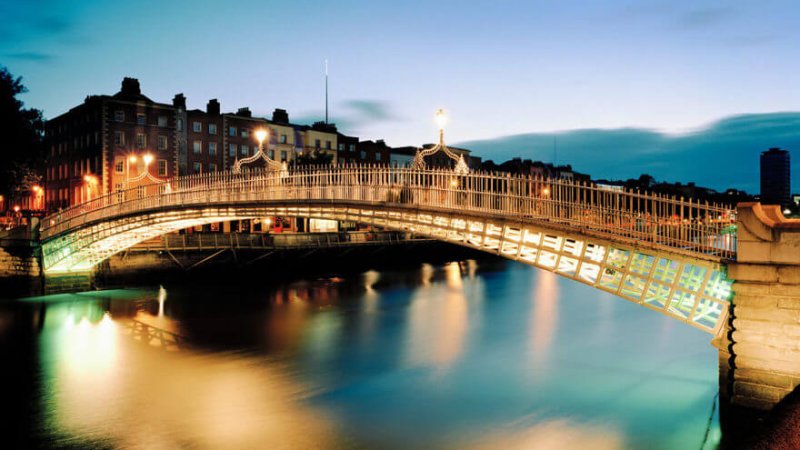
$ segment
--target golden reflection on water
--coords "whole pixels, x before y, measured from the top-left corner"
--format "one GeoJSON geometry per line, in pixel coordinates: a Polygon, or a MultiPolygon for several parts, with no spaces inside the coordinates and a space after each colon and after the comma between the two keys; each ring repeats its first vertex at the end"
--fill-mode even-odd
{"type": "MultiPolygon", "coordinates": [[[[82,305],[77,314],[71,313],[57,325],[47,354],[54,371],[51,403],[48,407],[49,419],[57,434],[75,444],[70,436],[80,436],[80,445],[88,445],[92,442],[110,442],[121,448],[207,448],[212,449],[264,448],[266,442],[270,448],[324,448],[332,445],[333,431],[329,421],[322,412],[302,404],[310,389],[289,378],[275,362],[266,363],[252,357],[228,354],[207,354],[187,351],[165,352],[132,339],[124,332],[125,326],[105,311],[99,321],[89,321],[102,307],[92,302],[94,310],[80,317],[82,305]]],[[[140,311],[135,319],[168,326],[169,319],[140,311]]],[[[47,317],[53,320],[60,319],[57,311],[47,317]]]]}
{"type": "Polygon", "coordinates": [[[546,362],[553,343],[553,337],[558,326],[558,310],[559,287],[556,273],[547,271],[539,271],[536,275],[536,284],[532,292],[532,299],[533,305],[529,329],[531,334],[530,340],[533,363],[540,372],[544,370],[549,366],[546,362]]]}
{"type": "Polygon", "coordinates": [[[473,445],[465,447],[469,450],[492,450],[497,449],[512,450],[552,449],[565,450],[619,450],[627,448],[623,434],[607,424],[601,425],[593,425],[577,424],[565,419],[555,419],[542,422],[525,429],[503,430],[481,438],[473,445]]]}
{"type": "Polygon", "coordinates": [[[468,323],[468,310],[459,263],[449,263],[444,266],[445,285],[432,285],[425,289],[420,289],[415,292],[408,310],[408,328],[406,352],[408,362],[413,365],[422,364],[431,364],[440,369],[447,369],[463,352],[468,323]]]}

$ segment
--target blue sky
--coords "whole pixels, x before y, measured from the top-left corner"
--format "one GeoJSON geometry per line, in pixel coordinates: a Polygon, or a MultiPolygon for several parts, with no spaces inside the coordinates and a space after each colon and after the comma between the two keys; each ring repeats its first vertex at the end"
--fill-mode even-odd
{"type": "MultiPolygon", "coordinates": [[[[374,1],[200,1],[138,2],[0,0],[0,63],[22,77],[30,90],[23,100],[52,117],[81,102],[87,94],[115,93],[123,76],[139,77],[144,93],[159,101],[169,101],[176,92],[185,93],[190,107],[202,108],[209,98],[219,98],[225,111],[248,105],[255,113],[267,114],[277,107],[286,108],[293,119],[309,120],[323,116],[323,60],[330,60],[331,116],[344,132],[367,138],[385,138],[390,145],[416,145],[436,139],[432,113],[439,107],[447,108],[451,117],[446,133],[449,142],[504,139],[508,136],[590,129],[637,129],[673,136],[705,132],[730,116],[798,111],[800,103],[800,8],[795,0],[727,1],[374,1]]],[[[526,156],[551,153],[531,140],[533,147],[519,149],[526,156]]],[[[481,156],[498,159],[505,153],[484,145],[481,156]]],[[[752,154],[778,143],[768,137],[752,154]]],[[[581,161],[570,161],[568,145],[558,158],[581,165],[581,161]]],[[[665,174],[657,178],[680,179],[681,170],[665,174]]],[[[656,145],[647,152],[669,151],[656,145]]]]}

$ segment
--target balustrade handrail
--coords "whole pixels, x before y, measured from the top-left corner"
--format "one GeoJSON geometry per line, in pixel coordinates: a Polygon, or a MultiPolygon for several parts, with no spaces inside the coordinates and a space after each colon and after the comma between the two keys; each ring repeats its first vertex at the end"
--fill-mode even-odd
{"type": "Polygon", "coordinates": [[[110,193],[48,216],[42,221],[41,238],[47,240],[86,224],[163,207],[274,201],[336,201],[420,207],[436,211],[458,211],[506,217],[521,221],[547,221],[607,236],[632,239],[657,247],[675,248],[730,259],[735,257],[735,230],[728,228],[735,223],[735,209],[728,206],[630,190],[609,190],[590,182],[477,171],[461,175],[445,169],[420,169],[362,165],[358,166],[297,168],[289,172],[254,170],[245,173],[219,172],[173,178],[161,183],[139,186],[110,193]]]}

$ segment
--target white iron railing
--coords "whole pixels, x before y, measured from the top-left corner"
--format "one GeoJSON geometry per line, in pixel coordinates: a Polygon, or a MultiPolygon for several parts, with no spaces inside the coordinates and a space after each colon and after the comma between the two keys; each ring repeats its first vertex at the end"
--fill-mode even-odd
{"type": "Polygon", "coordinates": [[[239,174],[221,172],[180,177],[161,183],[141,186],[107,194],[49,216],[43,220],[39,235],[45,241],[85,225],[156,209],[266,202],[297,201],[349,202],[418,207],[445,212],[461,212],[529,222],[545,222],[568,227],[579,233],[583,230],[611,238],[626,238],[654,248],[676,249],[723,259],[736,259],[735,208],[631,190],[609,190],[588,182],[519,176],[502,173],[473,172],[462,176],[447,170],[425,170],[379,166],[356,166],[352,167],[309,167],[281,173],[276,171],[251,171],[239,174]]]}

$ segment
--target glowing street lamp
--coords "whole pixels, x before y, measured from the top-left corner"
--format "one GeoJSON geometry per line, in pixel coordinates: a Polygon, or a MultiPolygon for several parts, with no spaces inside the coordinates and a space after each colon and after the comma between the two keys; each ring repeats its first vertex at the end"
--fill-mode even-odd
{"type": "Polygon", "coordinates": [[[98,182],[98,178],[96,176],[89,174],[88,174],[84,176],[84,180],[86,184],[87,200],[87,201],[91,200],[92,196],[91,191],[92,193],[92,188],[96,186],[98,182]]]}
{"type": "Polygon", "coordinates": [[[154,158],[152,154],[151,153],[147,153],[143,156],[143,160],[145,165],[146,170],[148,170],[149,163],[150,164],[153,160],[154,158]]]}
{"type": "Polygon", "coordinates": [[[439,128],[440,134],[440,138],[439,143],[442,147],[444,145],[443,134],[443,129],[447,121],[447,117],[445,111],[442,109],[438,109],[435,114],[435,118],[434,119],[439,128]]]}

